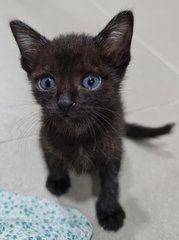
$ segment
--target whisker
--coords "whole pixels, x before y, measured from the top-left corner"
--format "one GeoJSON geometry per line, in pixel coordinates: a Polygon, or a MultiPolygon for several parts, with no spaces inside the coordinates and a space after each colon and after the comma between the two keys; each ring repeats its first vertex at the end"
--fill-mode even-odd
{"type": "Polygon", "coordinates": [[[37,107],[37,105],[30,103],[22,103],[21,104],[13,105],[9,105],[7,108],[6,106],[5,112],[7,109],[20,108],[24,108],[22,107],[27,108],[25,107],[32,108],[30,107],[35,108],[37,107]]]}
{"type": "Polygon", "coordinates": [[[104,120],[105,123],[107,123],[107,125],[111,127],[111,130],[112,128],[115,133],[117,132],[113,125],[109,122],[110,119],[106,117],[108,116],[103,116],[105,115],[96,111],[94,111],[94,115],[95,114],[100,118],[103,120],[104,120]]]}
{"type": "MultiPolygon", "coordinates": [[[[94,137],[94,142],[93,153],[95,151],[96,147],[96,140],[97,142],[96,138],[96,134],[92,123],[87,119],[86,118],[86,122],[88,122],[89,128],[91,130],[94,137]]],[[[90,117],[90,119],[91,119],[91,118],[90,117]]]]}
{"type": "Polygon", "coordinates": [[[104,126],[99,120],[96,115],[92,112],[91,111],[90,115],[95,122],[95,123],[97,127],[97,128],[102,135],[104,134],[105,127],[104,126]]]}
{"type": "Polygon", "coordinates": [[[29,136],[29,133],[31,133],[34,126],[36,126],[36,124],[40,122],[39,119],[39,111],[35,111],[27,114],[21,118],[17,120],[14,124],[12,129],[8,133],[6,137],[8,138],[12,138],[15,134],[17,139],[17,133],[20,133],[20,136],[18,137],[25,137],[29,136]],[[33,122],[33,124],[29,124],[33,122]],[[34,124],[35,122],[35,125],[34,124]]]}
{"type": "Polygon", "coordinates": [[[94,107],[99,110],[103,110],[111,113],[120,117],[122,117],[120,111],[119,110],[115,111],[108,108],[101,107],[97,106],[94,107]]]}

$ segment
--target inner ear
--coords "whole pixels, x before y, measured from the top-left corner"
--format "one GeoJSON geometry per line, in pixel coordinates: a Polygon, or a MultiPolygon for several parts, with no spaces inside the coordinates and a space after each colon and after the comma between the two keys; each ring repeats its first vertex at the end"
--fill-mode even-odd
{"type": "Polygon", "coordinates": [[[29,73],[33,68],[35,64],[37,58],[40,53],[49,42],[48,40],[26,24],[18,20],[15,20],[10,22],[10,26],[20,51],[21,55],[21,61],[23,69],[29,73]]]}
{"type": "Polygon", "coordinates": [[[94,38],[100,48],[101,48],[102,54],[106,55],[106,56],[111,58],[116,64],[120,64],[121,61],[130,53],[130,49],[133,32],[133,15],[131,11],[123,11],[116,15],[96,37],[94,38]]]}

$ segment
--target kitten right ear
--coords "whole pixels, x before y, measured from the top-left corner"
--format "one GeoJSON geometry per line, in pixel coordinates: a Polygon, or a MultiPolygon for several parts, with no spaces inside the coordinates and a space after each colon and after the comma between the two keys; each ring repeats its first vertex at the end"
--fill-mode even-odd
{"type": "Polygon", "coordinates": [[[130,59],[130,48],[132,39],[133,31],[133,24],[134,20],[133,13],[130,11],[124,11],[119,13],[111,19],[111,20],[101,32],[94,38],[98,45],[101,49],[101,53],[106,56],[110,58],[114,64],[119,65],[121,62],[126,61],[128,62],[130,59]]]}
{"type": "Polygon", "coordinates": [[[31,72],[35,64],[36,59],[42,50],[49,42],[48,40],[33,29],[24,23],[18,20],[15,20],[10,22],[10,26],[20,51],[21,55],[21,63],[24,70],[29,73],[31,72]]]}

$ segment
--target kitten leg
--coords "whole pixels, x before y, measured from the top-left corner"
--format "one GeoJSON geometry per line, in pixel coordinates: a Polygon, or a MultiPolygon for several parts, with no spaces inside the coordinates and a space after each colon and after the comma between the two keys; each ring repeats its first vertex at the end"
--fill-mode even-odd
{"type": "Polygon", "coordinates": [[[45,152],[45,159],[49,170],[49,174],[47,178],[46,185],[47,189],[53,194],[59,196],[65,193],[69,190],[71,184],[70,183],[70,178],[68,172],[64,167],[62,163],[59,162],[59,159],[58,159],[50,153],[45,152]]]}
{"type": "Polygon", "coordinates": [[[122,227],[125,218],[125,214],[122,208],[118,202],[118,175],[119,167],[116,171],[116,166],[112,166],[114,167],[112,169],[109,165],[106,169],[100,170],[101,191],[96,206],[97,215],[99,223],[103,228],[107,230],[111,230],[115,231],[122,227]]]}

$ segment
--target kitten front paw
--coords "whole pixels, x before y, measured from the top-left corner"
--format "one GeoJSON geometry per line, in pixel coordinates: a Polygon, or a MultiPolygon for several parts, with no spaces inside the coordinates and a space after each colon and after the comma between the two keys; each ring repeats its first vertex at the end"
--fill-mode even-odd
{"type": "Polygon", "coordinates": [[[109,208],[108,209],[107,204],[101,204],[99,200],[96,205],[97,215],[99,224],[106,230],[112,231],[116,231],[123,226],[125,217],[125,213],[122,208],[118,203],[113,206],[109,208]]]}
{"type": "Polygon", "coordinates": [[[57,179],[53,178],[53,176],[49,175],[46,182],[46,186],[49,191],[53,194],[57,196],[59,196],[67,192],[68,192],[69,189],[71,185],[70,183],[70,179],[68,175],[65,176],[65,177],[57,179]]]}

